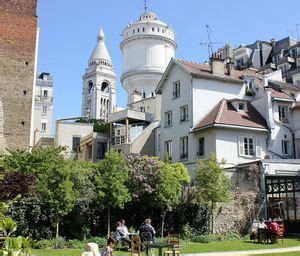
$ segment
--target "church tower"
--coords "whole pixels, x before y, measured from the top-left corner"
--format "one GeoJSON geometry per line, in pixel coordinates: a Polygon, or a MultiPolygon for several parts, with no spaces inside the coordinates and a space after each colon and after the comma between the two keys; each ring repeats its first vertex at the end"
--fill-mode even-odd
{"type": "Polygon", "coordinates": [[[84,75],[83,76],[82,110],[82,115],[87,117],[91,119],[101,119],[107,121],[109,114],[115,111],[116,105],[116,93],[115,84],[116,76],[112,66],[112,62],[105,44],[105,36],[102,28],[101,27],[97,36],[97,42],[95,47],[89,59],[88,66],[84,75]]]}

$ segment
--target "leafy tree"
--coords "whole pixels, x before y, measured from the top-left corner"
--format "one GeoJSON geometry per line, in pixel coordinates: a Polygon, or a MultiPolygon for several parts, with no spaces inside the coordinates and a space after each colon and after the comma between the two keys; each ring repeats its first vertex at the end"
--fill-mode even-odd
{"type": "Polygon", "coordinates": [[[161,168],[159,174],[159,180],[156,186],[155,199],[156,197],[157,206],[161,209],[162,213],[162,217],[161,236],[163,237],[165,219],[167,212],[172,211],[174,207],[179,204],[183,185],[187,185],[190,181],[190,177],[186,168],[182,163],[176,163],[172,164],[161,162],[161,168]]]}
{"type": "Polygon", "coordinates": [[[208,159],[200,160],[198,164],[198,167],[195,172],[195,185],[197,189],[197,197],[199,202],[206,205],[210,205],[211,209],[211,222],[212,228],[211,230],[213,234],[213,211],[215,208],[217,202],[227,202],[232,199],[230,191],[231,187],[231,182],[227,175],[226,175],[222,166],[225,162],[224,161],[218,162],[214,155],[210,155],[208,159]]]}
{"type": "Polygon", "coordinates": [[[2,165],[8,170],[20,172],[27,174],[35,174],[37,178],[35,189],[37,195],[42,201],[44,205],[48,207],[50,212],[53,213],[53,218],[56,223],[56,237],[58,237],[59,231],[59,223],[63,217],[71,211],[74,206],[75,199],[83,195],[88,196],[92,194],[93,189],[89,180],[91,170],[85,166],[80,162],[71,161],[64,158],[64,152],[63,148],[52,148],[50,147],[45,149],[34,149],[30,152],[19,152],[21,151],[11,152],[11,155],[5,157],[2,165]]]}
{"type": "Polygon", "coordinates": [[[131,199],[129,191],[126,184],[129,179],[129,175],[124,156],[115,151],[111,150],[105,154],[105,158],[99,162],[98,167],[98,174],[95,178],[95,184],[98,198],[102,205],[108,212],[108,237],[110,234],[110,214],[111,208],[122,208],[127,201],[128,203],[131,199]]]}
{"type": "MultiPolygon", "coordinates": [[[[146,156],[130,154],[125,157],[126,161],[126,165],[127,165],[130,178],[126,184],[131,194],[134,201],[142,201],[154,195],[159,177],[158,175],[160,171],[161,167],[161,162],[155,158],[146,156]]],[[[152,200],[147,200],[148,202],[152,200]]]]}

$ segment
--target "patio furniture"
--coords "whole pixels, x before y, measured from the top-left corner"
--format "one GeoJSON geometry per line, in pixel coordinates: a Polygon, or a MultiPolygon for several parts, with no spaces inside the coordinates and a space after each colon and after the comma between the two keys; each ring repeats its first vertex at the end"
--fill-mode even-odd
{"type": "Polygon", "coordinates": [[[175,252],[175,255],[180,255],[179,247],[180,245],[180,235],[178,234],[168,234],[167,239],[167,241],[170,246],[169,245],[168,250],[164,252],[164,255],[174,255],[175,252]],[[178,249],[174,251],[173,250],[173,249],[178,249]]]}
{"type": "Polygon", "coordinates": [[[141,256],[141,240],[139,236],[140,235],[132,235],[131,240],[131,256],[135,255],[133,254],[138,254],[138,256],[141,256]]]}
{"type": "Polygon", "coordinates": [[[163,252],[162,254],[163,248],[170,248],[171,246],[172,250],[172,256],[173,256],[177,255],[175,253],[175,245],[170,244],[166,243],[158,243],[154,244],[153,243],[146,245],[146,247],[145,256],[148,256],[149,254],[149,250],[158,249],[159,251],[159,256],[163,256],[163,252]]]}

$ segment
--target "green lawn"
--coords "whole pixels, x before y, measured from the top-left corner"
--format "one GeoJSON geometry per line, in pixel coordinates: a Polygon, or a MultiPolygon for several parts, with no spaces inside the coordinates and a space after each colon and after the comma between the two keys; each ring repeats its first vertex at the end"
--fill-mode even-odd
{"type": "MultiPolygon", "coordinates": [[[[296,246],[300,245],[300,238],[290,238],[284,240],[283,245],[280,241],[279,244],[257,244],[250,241],[241,241],[237,240],[235,241],[231,241],[213,242],[205,244],[195,243],[183,243],[184,247],[182,253],[210,252],[225,251],[233,251],[248,250],[263,249],[280,248],[296,246]]],[[[33,255],[38,256],[79,256],[81,251],[81,250],[70,250],[33,250],[33,255]]],[[[117,252],[116,254],[121,256],[130,254],[126,252],[117,252]]],[[[279,254],[282,255],[290,255],[288,256],[299,255],[300,253],[294,252],[290,254],[279,254]]],[[[267,255],[272,255],[271,253],[267,255]]]]}
{"type": "Polygon", "coordinates": [[[294,252],[280,253],[264,254],[256,254],[256,256],[263,256],[261,255],[268,256],[283,256],[281,255],[286,256],[298,256],[300,255],[300,251],[298,252],[294,252]]]}

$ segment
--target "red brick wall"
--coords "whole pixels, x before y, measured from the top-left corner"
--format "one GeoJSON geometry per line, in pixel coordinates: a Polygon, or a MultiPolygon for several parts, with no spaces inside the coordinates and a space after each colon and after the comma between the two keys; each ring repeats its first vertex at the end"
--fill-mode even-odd
{"type": "Polygon", "coordinates": [[[4,135],[6,142],[7,149],[25,149],[29,146],[31,118],[32,97],[33,89],[35,57],[36,35],[37,31],[36,0],[0,0],[0,99],[2,99],[4,114],[4,135]]]}

